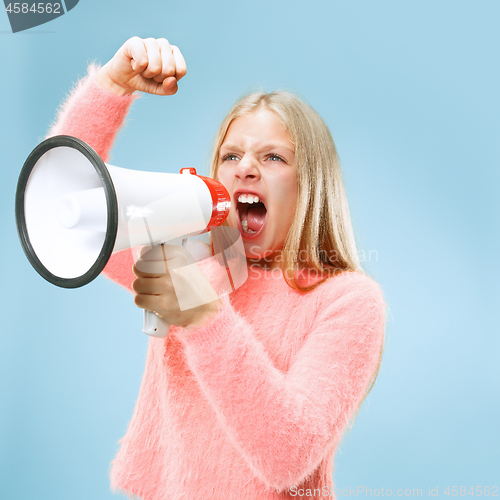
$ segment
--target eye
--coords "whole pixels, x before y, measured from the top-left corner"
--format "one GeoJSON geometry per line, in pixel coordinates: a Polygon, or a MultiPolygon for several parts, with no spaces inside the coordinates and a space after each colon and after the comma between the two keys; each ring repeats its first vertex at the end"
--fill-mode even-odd
{"type": "Polygon", "coordinates": [[[276,154],[273,153],[267,156],[269,157],[266,157],[272,161],[281,161],[286,162],[282,157],[276,154]]]}
{"type": "Polygon", "coordinates": [[[232,161],[238,158],[237,155],[236,155],[232,153],[229,153],[225,155],[220,159],[224,162],[225,161],[232,161]]]}

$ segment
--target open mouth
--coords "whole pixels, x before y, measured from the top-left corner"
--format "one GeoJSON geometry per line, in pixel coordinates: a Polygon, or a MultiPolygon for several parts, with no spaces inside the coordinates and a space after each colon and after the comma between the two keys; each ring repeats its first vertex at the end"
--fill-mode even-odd
{"type": "Polygon", "coordinates": [[[262,232],[265,222],[267,214],[267,210],[264,204],[260,201],[256,203],[247,203],[238,201],[237,203],[238,223],[240,227],[240,232],[247,237],[255,237],[262,232]]]}

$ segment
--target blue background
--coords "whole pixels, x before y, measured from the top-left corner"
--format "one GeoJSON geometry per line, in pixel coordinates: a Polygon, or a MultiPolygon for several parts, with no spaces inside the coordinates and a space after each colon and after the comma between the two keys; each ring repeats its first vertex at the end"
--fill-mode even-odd
{"type": "Polygon", "coordinates": [[[110,163],[128,168],[177,172],[180,167],[193,165],[206,175],[211,145],[217,127],[232,103],[243,93],[256,87],[296,89],[326,119],[338,147],[360,252],[369,274],[382,285],[390,310],[386,348],[378,380],[336,455],[335,483],[338,488],[403,489],[421,488],[425,497],[432,486],[443,498],[445,486],[491,486],[500,484],[499,393],[499,187],[498,140],[500,131],[498,1],[348,1],[275,1],[155,2],[82,0],[69,14],[24,33],[11,34],[6,12],[0,12],[1,265],[0,404],[0,497],[8,499],[110,499],[108,468],[131,418],[144,367],[148,338],[141,332],[142,316],[129,293],[101,277],[79,290],[60,289],[43,280],[30,266],[18,242],[14,217],[14,198],[18,174],[29,152],[43,139],[63,98],[92,60],[104,64],[129,36],[164,37],[181,48],[189,69],[175,97],[146,96],[135,103],[112,152],[110,163]]]}

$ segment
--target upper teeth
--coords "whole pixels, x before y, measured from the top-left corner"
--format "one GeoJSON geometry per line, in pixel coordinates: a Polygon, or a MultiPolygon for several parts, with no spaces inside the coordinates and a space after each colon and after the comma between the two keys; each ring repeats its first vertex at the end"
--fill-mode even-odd
{"type": "Polygon", "coordinates": [[[259,197],[258,196],[241,194],[238,198],[238,201],[244,203],[251,203],[249,204],[255,203],[259,203],[260,201],[259,197]]]}

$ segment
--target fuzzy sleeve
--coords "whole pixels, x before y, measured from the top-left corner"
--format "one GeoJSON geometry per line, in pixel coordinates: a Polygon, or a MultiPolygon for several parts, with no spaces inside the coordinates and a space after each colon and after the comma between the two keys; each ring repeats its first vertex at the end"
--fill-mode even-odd
{"type": "Polygon", "coordinates": [[[223,308],[205,325],[192,331],[180,329],[176,333],[185,345],[188,362],[201,388],[233,443],[239,450],[254,474],[272,490],[282,491],[300,483],[315,471],[329,450],[337,444],[356,407],[361,400],[375,371],[384,338],[385,306],[381,290],[375,282],[360,273],[345,273],[324,285],[321,298],[322,303],[312,330],[286,373],[275,367],[262,344],[253,334],[253,327],[234,310],[228,297],[223,298],[223,308]]]}
{"type": "MultiPolygon", "coordinates": [[[[88,68],[87,75],[78,82],[60,108],[48,134],[46,138],[58,135],[68,135],[81,139],[91,146],[99,155],[104,162],[108,161],[110,151],[116,136],[123,123],[133,101],[138,97],[134,94],[127,96],[118,96],[96,84],[95,79],[100,67],[92,63],[88,68]]],[[[132,291],[131,285],[135,277],[132,272],[133,258],[131,250],[125,250],[112,255],[103,271],[104,275],[128,289],[132,291]]]]}

